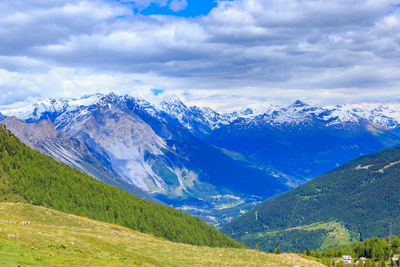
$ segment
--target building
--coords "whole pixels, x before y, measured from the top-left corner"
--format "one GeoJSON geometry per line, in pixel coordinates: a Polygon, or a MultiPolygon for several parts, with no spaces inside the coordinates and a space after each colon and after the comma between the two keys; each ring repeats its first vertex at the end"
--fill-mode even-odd
{"type": "Polygon", "coordinates": [[[352,256],[350,255],[343,255],[343,263],[352,263],[352,256]]]}

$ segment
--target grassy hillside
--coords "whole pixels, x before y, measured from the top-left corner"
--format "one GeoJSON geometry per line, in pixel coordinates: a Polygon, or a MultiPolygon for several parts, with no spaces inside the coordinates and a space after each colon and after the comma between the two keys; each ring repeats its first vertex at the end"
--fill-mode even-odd
{"type": "Polygon", "coordinates": [[[324,266],[316,262],[307,260],[299,256],[287,254],[276,255],[244,249],[200,247],[171,242],[116,225],[96,221],[41,207],[17,203],[0,203],[0,266],[64,266],[68,263],[68,266],[281,266],[294,266],[294,265],[315,267],[324,266]]]}
{"type": "Polygon", "coordinates": [[[367,238],[388,236],[389,232],[389,224],[392,223],[393,233],[400,233],[400,147],[395,147],[355,159],[330,172],[319,177],[278,198],[268,201],[225,226],[223,232],[251,246],[258,244],[263,249],[273,250],[277,246],[286,251],[325,248],[337,245],[342,245],[357,240],[363,240],[367,238]],[[324,225],[324,227],[314,227],[319,225],[324,225]]]}
{"type": "Polygon", "coordinates": [[[62,211],[106,222],[115,223],[146,233],[150,233],[173,241],[197,245],[238,247],[242,245],[222,234],[215,229],[199,219],[190,215],[165,206],[144,200],[117,188],[105,184],[79,171],[31,149],[22,143],[0,124],[0,201],[20,201],[53,208],[62,211]]]}

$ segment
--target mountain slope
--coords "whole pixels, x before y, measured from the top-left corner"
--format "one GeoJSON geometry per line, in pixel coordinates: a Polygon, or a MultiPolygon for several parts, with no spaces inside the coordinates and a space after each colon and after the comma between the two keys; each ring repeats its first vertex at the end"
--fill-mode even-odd
{"type": "Polygon", "coordinates": [[[197,218],[169,207],[144,200],[115,187],[110,186],[98,181],[91,177],[34,150],[23,144],[2,125],[0,125],[0,200],[7,201],[21,201],[53,208],[58,210],[107,222],[116,223],[127,227],[174,241],[198,245],[239,247],[239,244],[197,218]]]}
{"type": "Polygon", "coordinates": [[[304,249],[311,245],[314,250],[324,245],[329,246],[326,242],[330,239],[332,245],[343,244],[332,241],[347,236],[347,240],[362,240],[366,238],[388,236],[390,223],[394,234],[400,234],[400,147],[394,147],[368,155],[357,158],[332,171],[318,177],[278,198],[266,202],[225,226],[222,231],[236,239],[242,241],[251,246],[257,243],[263,248],[270,250],[279,245],[286,250],[304,249]],[[313,243],[308,242],[311,236],[313,243]],[[337,229],[343,227],[345,231],[337,229]],[[333,235],[336,231],[339,235],[333,235]]]}
{"type": "Polygon", "coordinates": [[[107,168],[96,158],[90,153],[86,147],[79,143],[79,141],[69,136],[62,132],[56,130],[51,121],[47,120],[42,120],[36,123],[26,123],[22,122],[15,117],[9,117],[1,122],[19,139],[33,149],[50,156],[58,161],[66,164],[90,175],[99,180],[111,185],[116,186],[130,193],[134,194],[151,201],[157,202],[157,200],[144,192],[144,191],[134,185],[124,183],[120,176],[113,171],[107,168]]]}
{"type": "Polygon", "coordinates": [[[65,266],[66,261],[71,266],[285,266],[290,267],[295,265],[315,267],[324,265],[303,258],[296,255],[283,255],[269,254],[246,249],[222,248],[214,248],[194,246],[170,242],[147,234],[143,234],[117,225],[109,224],[59,212],[54,210],[31,205],[10,203],[0,203],[0,247],[0,266],[65,266]]]}

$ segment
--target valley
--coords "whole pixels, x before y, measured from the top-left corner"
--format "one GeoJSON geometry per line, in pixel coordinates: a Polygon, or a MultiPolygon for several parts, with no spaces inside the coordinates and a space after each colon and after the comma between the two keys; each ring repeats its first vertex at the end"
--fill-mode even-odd
{"type": "Polygon", "coordinates": [[[99,180],[144,198],[169,205],[197,216],[217,227],[221,227],[232,219],[250,210],[263,201],[288,191],[355,157],[399,144],[400,136],[397,130],[400,111],[396,106],[384,106],[368,105],[317,107],[298,101],[286,107],[266,105],[264,109],[248,109],[227,113],[219,113],[209,108],[192,106],[188,107],[176,97],[166,97],[157,105],[133,96],[111,94],[95,94],[73,99],[43,99],[21,109],[0,111],[7,115],[0,118],[18,137],[33,148],[94,177],[99,180]]]}
{"type": "MultiPolygon", "coordinates": [[[[394,116],[390,121],[373,117],[360,117],[360,111],[351,110],[352,114],[332,116],[338,112],[310,106],[298,101],[287,107],[269,113],[253,114],[251,110],[228,114],[220,114],[210,109],[187,107],[177,98],[166,100],[157,106],[143,100],[127,96],[97,94],[74,100],[51,100],[34,105],[34,110],[26,113],[14,113],[20,117],[3,117],[2,123],[27,145],[101,181],[148,200],[189,213],[214,226],[220,228],[222,232],[252,248],[256,247],[271,252],[277,247],[289,252],[332,248],[374,236],[384,236],[390,208],[390,214],[397,214],[396,197],[385,208],[384,199],[389,196],[388,186],[395,181],[399,159],[396,146],[385,150],[380,149],[393,146],[400,141],[394,116]],[[376,219],[365,218],[365,214],[379,206],[382,210],[374,215],[376,219]],[[371,190],[383,193],[369,200],[367,196],[371,190]],[[342,165],[346,159],[366,154],[342,165]]],[[[50,207],[59,207],[57,203],[36,197],[32,199],[50,207]]],[[[101,218],[107,222],[117,222],[119,218],[99,217],[93,219],[101,218]]],[[[83,213],[63,208],[62,211],[71,211],[79,215],[83,213]]],[[[20,194],[26,201],[27,195],[22,190],[20,194]]],[[[390,190],[397,193],[397,186],[393,185],[390,190]]],[[[131,225],[125,218],[119,223],[131,225]]],[[[392,223],[396,231],[398,224],[392,223]]],[[[232,242],[221,236],[226,242],[232,242]]]]}
{"type": "Polygon", "coordinates": [[[400,0],[284,0],[25,0],[0,0],[0,267],[95,266],[190,267],[213,266],[262,267],[400,267],[400,0]]]}

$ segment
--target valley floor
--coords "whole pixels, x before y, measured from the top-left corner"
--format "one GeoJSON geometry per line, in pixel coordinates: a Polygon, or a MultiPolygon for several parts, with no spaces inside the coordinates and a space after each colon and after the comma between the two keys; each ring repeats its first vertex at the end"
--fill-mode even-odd
{"type": "Polygon", "coordinates": [[[0,266],[137,266],[272,266],[324,266],[319,263],[305,259],[297,255],[291,254],[276,255],[244,249],[215,248],[199,247],[171,242],[119,226],[100,222],[72,215],[41,207],[24,204],[8,203],[0,203],[0,266]]]}

